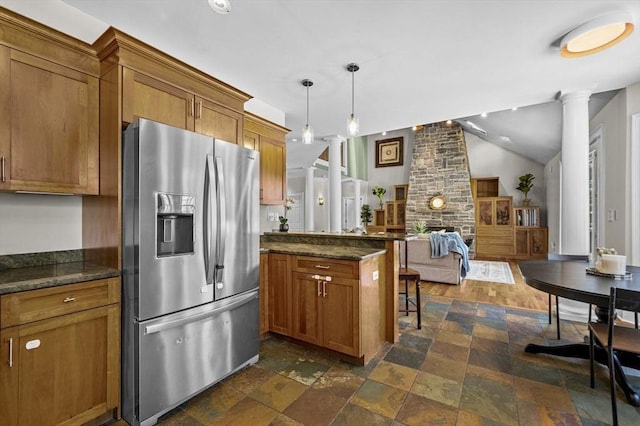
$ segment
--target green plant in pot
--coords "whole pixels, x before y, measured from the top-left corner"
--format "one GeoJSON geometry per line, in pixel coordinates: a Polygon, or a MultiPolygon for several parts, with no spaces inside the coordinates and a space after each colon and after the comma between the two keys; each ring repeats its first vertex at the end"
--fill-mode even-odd
{"type": "Polygon", "coordinates": [[[529,206],[530,202],[528,195],[533,186],[533,181],[535,178],[534,174],[529,173],[519,176],[519,184],[515,189],[521,191],[524,195],[522,202],[522,206],[529,206]]]}
{"type": "Polygon", "coordinates": [[[372,194],[379,198],[380,209],[383,209],[383,200],[384,196],[386,193],[386,189],[378,186],[377,185],[372,189],[372,194]]]}
{"type": "Polygon", "coordinates": [[[367,204],[363,204],[361,208],[361,211],[360,216],[364,229],[366,230],[367,225],[372,221],[372,213],[369,205],[367,204]]]}

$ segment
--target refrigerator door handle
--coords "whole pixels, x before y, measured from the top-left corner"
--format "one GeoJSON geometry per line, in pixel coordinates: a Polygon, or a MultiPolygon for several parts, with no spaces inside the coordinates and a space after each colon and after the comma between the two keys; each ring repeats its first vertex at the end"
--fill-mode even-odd
{"type": "Polygon", "coordinates": [[[207,285],[212,285],[214,278],[214,270],[213,266],[214,262],[214,254],[212,248],[212,233],[213,229],[212,222],[212,211],[213,213],[212,202],[213,198],[211,194],[213,178],[213,155],[207,155],[207,161],[205,169],[204,201],[203,222],[203,234],[204,260],[207,285]]]}
{"type": "Polygon", "coordinates": [[[144,334],[147,335],[163,331],[169,329],[177,327],[216,315],[232,310],[249,302],[257,298],[259,292],[255,291],[238,297],[238,299],[233,302],[217,308],[191,316],[153,325],[146,326],[144,330],[144,334]]]}
{"type": "Polygon", "coordinates": [[[225,178],[222,161],[222,157],[216,156],[216,170],[219,210],[217,226],[218,236],[216,251],[216,271],[215,282],[217,288],[221,288],[224,284],[222,281],[224,266],[226,235],[226,226],[222,225],[226,223],[226,203],[225,178]]]}

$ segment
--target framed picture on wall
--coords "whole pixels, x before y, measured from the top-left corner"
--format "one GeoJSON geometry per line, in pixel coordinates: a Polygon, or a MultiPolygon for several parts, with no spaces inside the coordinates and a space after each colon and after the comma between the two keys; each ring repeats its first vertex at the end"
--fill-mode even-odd
{"type": "Polygon", "coordinates": [[[375,159],[376,163],[375,166],[380,167],[399,166],[403,165],[403,137],[397,137],[395,138],[385,139],[376,141],[376,155],[375,159]]]}

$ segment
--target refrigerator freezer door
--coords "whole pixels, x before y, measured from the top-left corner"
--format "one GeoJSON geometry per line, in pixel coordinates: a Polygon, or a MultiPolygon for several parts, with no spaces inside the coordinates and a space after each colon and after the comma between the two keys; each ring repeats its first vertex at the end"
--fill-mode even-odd
{"type": "MultiPolygon", "coordinates": [[[[157,417],[207,387],[246,365],[257,362],[259,348],[258,325],[258,293],[254,291],[169,316],[139,324],[136,335],[139,342],[140,365],[137,375],[139,379],[138,393],[137,420],[142,424],[155,424],[157,417]]],[[[128,396],[123,394],[124,400],[128,400],[128,396]]]]}
{"type": "Polygon", "coordinates": [[[205,201],[215,198],[209,192],[213,173],[207,160],[213,155],[213,139],[190,132],[146,120],[141,119],[125,131],[123,170],[124,201],[123,206],[124,273],[124,285],[134,287],[132,306],[136,307],[133,314],[139,321],[149,319],[213,301],[213,281],[207,282],[207,253],[205,246],[210,239],[204,235],[207,227],[203,211],[215,209],[215,206],[205,207],[205,201]]]}
{"type": "Polygon", "coordinates": [[[215,140],[215,170],[218,199],[218,230],[216,238],[216,246],[215,301],[240,293],[257,288],[259,279],[259,152],[222,141],[215,140]]]}

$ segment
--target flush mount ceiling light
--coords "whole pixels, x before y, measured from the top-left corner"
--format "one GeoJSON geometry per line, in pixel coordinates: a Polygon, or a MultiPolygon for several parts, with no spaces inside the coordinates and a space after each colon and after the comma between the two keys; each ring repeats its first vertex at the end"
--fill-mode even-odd
{"type": "Polygon", "coordinates": [[[563,37],[560,44],[561,48],[560,52],[563,57],[579,57],[593,54],[608,48],[618,43],[630,35],[634,29],[631,16],[626,13],[619,12],[605,15],[587,22],[579,26],[571,31],[563,37]]]}
{"type": "Polygon", "coordinates": [[[348,119],[347,125],[348,135],[351,136],[357,136],[359,129],[359,120],[354,114],[354,74],[359,70],[359,66],[355,63],[351,63],[347,65],[346,69],[351,73],[352,77],[352,104],[351,113],[348,119]]]}
{"type": "Polygon", "coordinates": [[[309,124],[309,87],[313,86],[313,81],[307,79],[302,80],[302,85],[307,88],[306,103],[306,123],[302,131],[302,140],[304,144],[311,144],[314,139],[314,133],[313,129],[309,124]]]}
{"type": "Polygon", "coordinates": [[[228,14],[230,11],[230,1],[228,0],[208,0],[208,2],[211,8],[218,13],[223,14],[228,14]]]}

